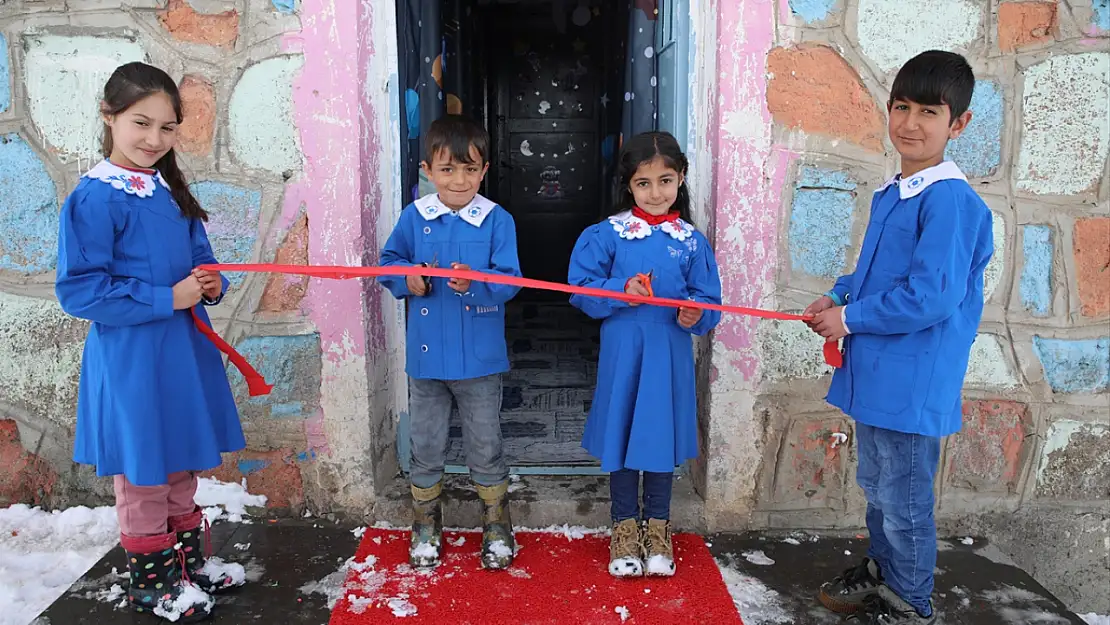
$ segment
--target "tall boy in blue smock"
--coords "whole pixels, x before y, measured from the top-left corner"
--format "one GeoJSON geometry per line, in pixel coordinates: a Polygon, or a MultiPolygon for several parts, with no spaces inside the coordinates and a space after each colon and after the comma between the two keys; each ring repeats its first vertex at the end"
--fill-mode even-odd
{"type": "MultiPolygon", "coordinates": [[[[519,288],[464,280],[414,277],[383,277],[379,280],[397,299],[408,298],[407,371],[410,378],[411,472],[413,515],[410,561],[415,566],[434,566],[440,562],[442,517],[441,493],[452,404],[458,404],[468,465],[484,507],[484,526],[481,561],[486,568],[501,569],[511,564],[515,547],[507,502],[508,468],[502,453],[500,413],[502,395],[501,374],[509,369],[505,337],[504,304],[517,294],[519,288]]],[[[382,266],[411,265],[443,266],[520,276],[514,220],[506,210],[477,193],[488,168],[489,138],[483,128],[463,117],[447,116],[432,123],[425,137],[426,160],[421,165],[438,192],[417,200],[404,209],[380,256],[382,266]]]]}
{"type": "Polygon", "coordinates": [[[866,495],[870,548],[864,561],[822,587],[819,599],[833,611],[852,614],[846,621],[900,625],[926,625],[936,621],[931,600],[937,548],[933,485],[939,461],[941,438],[961,429],[961,389],[983,308],[983,274],[993,249],[991,213],[954,163],[944,160],[946,144],[960,135],[971,119],[970,105],[974,84],[973,70],[962,56],[933,50],[914,57],[897,74],[889,101],[889,137],[901,158],[901,172],[875,192],[870,219],[855,272],[840,278],[829,292],[805,310],[816,315],[810,326],[829,341],[844,338],[844,367],[835,372],[827,400],[855,419],[858,448],[858,483],[866,495]]]}

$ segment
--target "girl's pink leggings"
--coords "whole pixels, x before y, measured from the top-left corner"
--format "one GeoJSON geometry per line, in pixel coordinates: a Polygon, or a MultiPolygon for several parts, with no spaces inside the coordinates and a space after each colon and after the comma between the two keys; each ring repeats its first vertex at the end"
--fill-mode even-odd
{"type": "Polygon", "coordinates": [[[196,475],[191,472],[179,472],[168,475],[168,484],[153,486],[137,486],[131,483],[122,475],[115,475],[114,480],[114,487],[116,498],[116,507],[121,533],[131,537],[162,535],[169,533],[169,517],[178,517],[194,513],[196,506],[194,499],[198,483],[196,475]]]}

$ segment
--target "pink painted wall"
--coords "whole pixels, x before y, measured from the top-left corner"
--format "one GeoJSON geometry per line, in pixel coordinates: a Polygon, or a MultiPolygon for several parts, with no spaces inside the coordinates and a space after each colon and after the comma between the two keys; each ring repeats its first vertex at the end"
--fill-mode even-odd
{"type": "MultiPolygon", "coordinates": [[[[362,212],[359,166],[363,146],[377,146],[372,126],[364,130],[371,135],[360,142],[360,81],[352,79],[359,75],[359,59],[370,52],[361,49],[359,3],[305,0],[301,10],[302,32],[285,36],[284,45],[289,52],[301,52],[304,57],[303,71],[294,84],[295,121],[299,131],[305,166],[303,176],[287,185],[282,218],[284,228],[291,224],[303,203],[307,208],[309,219],[309,263],[316,265],[357,265],[363,261],[362,212]]],[[[363,356],[367,350],[362,317],[362,292],[358,281],[312,280],[303,305],[320,333],[324,358],[334,360],[351,355],[363,356]]]]}
{"type": "MultiPolygon", "coordinates": [[[[757,307],[764,305],[772,287],[779,253],[777,237],[782,190],[790,156],[787,152],[774,149],[771,142],[771,116],[766,105],[766,57],[775,40],[775,6],[771,0],[721,0],[718,5],[717,106],[710,116],[707,126],[714,148],[715,159],[713,201],[716,212],[716,250],[721,268],[724,300],[733,305],[757,307]]],[[[753,348],[758,321],[753,318],[726,315],[716,332],[716,337],[730,353],[730,359],[746,380],[753,380],[758,355],[753,348]]]]}

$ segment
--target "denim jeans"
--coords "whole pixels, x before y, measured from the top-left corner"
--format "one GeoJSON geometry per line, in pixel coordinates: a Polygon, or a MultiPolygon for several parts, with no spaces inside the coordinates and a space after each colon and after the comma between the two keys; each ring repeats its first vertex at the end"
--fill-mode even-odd
{"type": "MultiPolygon", "coordinates": [[[[611,516],[614,523],[633,518],[640,519],[640,471],[628,469],[621,469],[610,474],[611,516]]],[[[643,519],[652,519],[669,520],[673,478],[673,472],[660,473],[644,471],[643,476],[643,519]]]]}
{"type": "Polygon", "coordinates": [[[500,417],[502,390],[501,376],[497,374],[478,378],[459,380],[439,380],[410,378],[410,425],[411,457],[410,478],[412,484],[421,488],[429,488],[439,482],[443,476],[449,432],[449,420],[453,404],[457,404],[461,418],[464,448],[472,481],[480,485],[493,486],[504,482],[508,476],[508,468],[503,456],[500,417]]]}
{"type": "Polygon", "coordinates": [[[939,438],[898,432],[857,423],[858,461],[857,481],[865,494],[867,502],[866,521],[870,537],[869,556],[879,564],[886,584],[900,597],[915,608],[924,617],[931,613],[930,599],[934,586],[934,573],[937,551],[937,533],[934,515],[934,481],[938,468],[941,442],[939,438]]]}

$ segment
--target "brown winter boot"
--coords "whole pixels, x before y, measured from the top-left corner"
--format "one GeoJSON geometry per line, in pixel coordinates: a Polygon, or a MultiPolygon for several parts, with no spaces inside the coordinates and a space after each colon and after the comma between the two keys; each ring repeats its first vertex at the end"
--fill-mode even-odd
{"type": "Polygon", "coordinates": [[[650,519],[643,524],[643,538],[646,572],[647,576],[673,576],[676,570],[674,561],[672,541],[670,524],[668,520],[650,519]]]}
{"type": "Polygon", "coordinates": [[[644,572],[643,553],[643,545],[639,523],[636,518],[621,520],[613,526],[611,534],[609,572],[614,577],[642,577],[644,572]]]}
{"type": "Polygon", "coordinates": [[[442,505],[441,501],[442,481],[429,488],[423,488],[411,485],[413,518],[409,553],[411,566],[424,568],[437,566],[440,562],[442,537],[442,505]]]}
{"type": "Polygon", "coordinates": [[[479,496],[483,504],[483,536],[481,554],[481,563],[484,568],[497,570],[506,568],[511,565],[515,555],[515,543],[508,505],[508,480],[495,486],[476,485],[479,496]]]}

